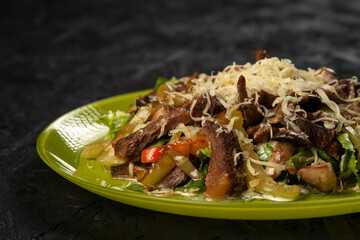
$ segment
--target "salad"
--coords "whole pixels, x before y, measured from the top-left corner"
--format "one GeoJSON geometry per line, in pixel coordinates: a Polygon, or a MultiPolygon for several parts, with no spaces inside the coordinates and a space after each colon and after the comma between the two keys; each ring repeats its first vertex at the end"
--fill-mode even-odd
{"type": "Polygon", "coordinates": [[[201,194],[210,200],[238,197],[266,198],[276,200],[295,200],[305,195],[311,191],[326,194],[359,190],[360,127],[359,86],[357,78],[339,79],[333,70],[325,67],[315,70],[310,68],[306,70],[299,69],[288,59],[280,59],[269,55],[263,50],[256,50],[254,63],[247,63],[243,65],[232,64],[216,74],[195,74],[187,77],[166,79],[159,77],[153,90],[149,94],[138,97],[126,112],[109,112],[98,120],[110,127],[109,132],[105,139],[85,146],[82,152],[81,157],[97,163],[110,172],[113,178],[132,179],[136,184],[131,185],[129,189],[149,193],[161,192],[167,194],[201,194]]]}

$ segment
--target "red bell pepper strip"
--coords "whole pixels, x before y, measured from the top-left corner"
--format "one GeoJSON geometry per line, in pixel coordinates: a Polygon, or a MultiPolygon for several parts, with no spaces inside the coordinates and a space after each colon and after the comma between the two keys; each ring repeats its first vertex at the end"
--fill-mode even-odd
{"type": "Polygon", "coordinates": [[[188,157],[191,153],[192,154],[196,156],[198,155],[198,150],[204,148],[208,146],[208,142],[206,138],[203,136],[199,136],[193,138],[182,141],[180,141],[172,142],[166,145],[157,147],[151,147],[146,149],[142,151],[141,158],[141,162],[146,163],[153,162],[157,161],[160,157],[162,155],[168,150],[173,150],[180,153],[184,156],[188,157]]]}
{"type": "Polygon", "coordinates": [[[147,163],[154,162],[159,159],[161,155],[162,155],[166,152],[165,147],[166,146],[157,146],[155,147],[151,147],[146,149],[142,151],[141,156],[141,162],[143,163],[147,163]]]}

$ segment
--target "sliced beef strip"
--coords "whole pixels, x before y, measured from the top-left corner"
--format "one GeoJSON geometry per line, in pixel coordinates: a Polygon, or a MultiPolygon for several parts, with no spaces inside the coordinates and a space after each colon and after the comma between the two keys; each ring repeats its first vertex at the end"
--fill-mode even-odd
{"type": "Polygon", "coordinates": [[[284,119],[285,115],[282,110],[282,105],[280,101],[274,108],[269,111],[273,113],[273,115],[268,121],[271,125],[278,124],[285,126],[286,124],[284,119]]]}
{"type": "Polygon", "coordinates": [[[298,118],[294,122],[307,136],[308,134],[309,139],[313,146],[315,146],[323,150],[324,150],[331,146],[333,143],[335,135],[335,130],[333,129],[326,129],[326,128],[311,122],[310,120],[302,118],[298,118]]]}
{"type": "MultiPolygon", "coordinates": [[[[356,92],[356,88],[354,80],[350,79],[343,79],[339,80],[339,86],[345,85],[346,87],[346,91],[342,93],[341,93],[343,98],[347,99],[351,99],[355,98],[356,92]]],[[[341,96],[340,93],[339,95],[341,96]]]]}
{"type": "Polygon", "coordinates": [[[150,93],[146,95],[142,95],[137,98],[135,102],[137,107],[139,108],[146,105],[151,102],[154,101],[154,97],[156,93],[156,91],[154,91],[150,92],[150,93]]]}
{"type": "Polygon", "coordinates": [[[166,177],[157,184],[158,187],[168,189],[172,189],[176,187],[187,180],[188,177],[187,174],[178,167],[176,167],[171,170],[171,172],[166,177]]]}
{"type": "Polygon", "coordinates": [[[269,141],[271,137],[271,128],[273,132],[273,134],[276,134],[278,130],[278,128],[267,125],[260,123],[260,124],[253,126],[247,128],[246,131],[248,133],[249,137],[253,138],[254,143],[257,144],[261,143],[265,143],[269,141]]]}
{"type": "Polygon", "coordinates": [[[322,118],[331,118],[335,120],[331,121],[325,120],[314,122],[317,124],[323,127],[325,122],[331,123],[329,122],[336,124],[338,123],[338,121],[325,112],[321,110],[317,110],[319,111],[313,112],[308,113],[308,114],[306,118],[311,121],[316,120],[322,118]]]}
{"type": "Polygon", "coordinates": [[[267,108],[269,109],[272,108],[272,104],[274,101],[278,96],[263,90],[259,90],[261,91],[257,92],[258,96],[259,96],[258,101],[259,104],[263,105],[267,108]]]}
{"type": "Polygon", "coordinates": [[[185,83],[186,82],[180,81],[176,83],[172,86],[174,86],[174,90],[177,92],[185,92],[187,89],[187,87],[185,83]]]}
{"type": "MultiPolygon", "coordinates": [[[[156,139],[166,134],[171,130],[175,128],[180,122],[185,124],[191,121],[190,110],[192,104],[196,99],[196,103],[192,111],[191,115],[194,117],[201,117],[206,106],[208,101],[206,96],[201,95],[194,98],[193,101],[181,107],[176,108],[169,111],[164,115],[160,117],[143,128],[142,128],[126,137],[119,140],[113,144],[114,149],[116,157],[125,157],[130,156],[137,152],[145,148],[145,147],[156,139]]],[[[213,112],[216,101],[216,98],[208,95],[210,99],[211,104],[208,113],[211,115],[213,112]]]]}
{"type": "Polygon", "coordinates": [[[151,121],[154,121],[160,118],[167,113],[176,108],[175,107],[175,106],[170,105],[166,105],[162,107],[157,110],[153,115],[151,119],[151,121]]]}
{"type": "MultiPolygon", "coordinates": [[[[337,93],[341,98],[346,99],[350,99],[355,98],[356,94],[356,85],[353,79],[343,79],[342,80],[338,80],[339,84],[339,85],[335,87],[335,89],[337,93]]],[[[327,91],[329,90],[324,90],[327,95],[329,98],[331,100],[337,103],[341,103],[345,101],[341,100],[334,92],[327,91]]]]}
{"type": "MultiPolygon", "coordinates": [[[[111,173],[114,179],[115,178],[130,178],[129,165],[122,165],[118,166],[115,166],[111,167],[111,173]]],[[[146,170],[146,169],[136,165],[134,165],[133,170],[133,177],[136,177],[139,172],[145,172],[146,170]]]]}
{"type": "Polygon", "coordinates": [[[265,50],[261,49],[254,51],[255,58],[255,62],[256,62],[263,59],[267,58],[271,58],[272,57],[268,54],[267,54],[265,50]]]}
{"type": "MultiPolygon", "coordinates": [[[[157,182],[157,186],[161,188],[172,189],[178,186],[183,183],[188,179],[188,175],[178,167],[176,167],[172,169],[172,171],[167,176],[158,183],[157,182]]],[[[189,158],[192,163],[195,167],[198,167],[199,165],[199,159],[196,157],[192,155],[190,155],[189,158]]]]}
{"type": "MultiPolygon", "coordinates": [[[[354,113],[349,112],[345,110],[342,110],[341,113],[343,116],[349,119],[356,117],[358,117],[360,116],[354,113]]],[[[348,109],[357,113],[360,114],[360,107],[358,106],[352,105],[354,106],[350,106],[348,109]]]]}
{"type": "Polygon", "coordinates": [[[215,123],[207,121],[204,128],[204,132],[210,143],[211,147],[211,156],[205,183],[207,187],[205,194],[205,196],[213,199],[222,198],[232,190],[236,186],[243,186],[245,182],[245,177],[244,164],[242,158],[238,157],[236,166],[234,160],[235,154],[241,151],[237,138],[232,131],[228,133],[223,130],[225,130],[215,123]],[[224,131],[218,131],[219,128],[224,131]]]}
{"type": "MultiPolygon", "coordinates": [[[[251,126],[261,122],[262,118],[263,118],[262,114],[258,112],[257,107],[252,103],[249,104],[241,105],[240,108],[243,114],[244,118],[244,125],[249,126],[251,126]]],[[[246,89],[246,81],[245,77],[241,74],[237,83],[237,88],[239,96],[239,101],[240,103],[244,102],[247,97],[248,99],[248,95],[246,89]]]]}
{"type": "Polygon", "coordinates": [[[320,97],[316,94],[314,93],[310,93],[302,97],[301,101],[298,103],[302,109],[303,109],[307,112],[314,112],[321,108],[323,104],[320,97]]]}
{"type": "Polygon", "coordinates": [[[340,147],[338,142],[334,139],[330,144],[324,151],[330,156],[336,159],[337,160],[341,159],[340,158],[340,147]]]}

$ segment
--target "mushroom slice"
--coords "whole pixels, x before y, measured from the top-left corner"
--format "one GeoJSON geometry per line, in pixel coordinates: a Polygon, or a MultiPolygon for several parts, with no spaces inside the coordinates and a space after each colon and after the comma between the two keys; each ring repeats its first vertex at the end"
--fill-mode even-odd
{"type": "Polygon", "coordinates": [[[322,163],[310,166],[306,166],[302,168],[298,171],[298,174],[302,180],[309,184],[314,186],[317,189],[322,192],[327,193],[334,191],[336,187],[337,183],[337,179],[332,167],[333,166],[329,163],[322,163]]]}
{"type": "MultiPolygon", "coordinates": [[[[271,154],[269,162],[275,163],[278,164],[285,165],[286,163],[294,153],[295,147],[292,143],[286,142],[277,142],[271,154]]],[[[281,174],[282,171],[269,166],[268,165],[265,169],[266,174],[274,179],[278,178],[281,174]]]]}

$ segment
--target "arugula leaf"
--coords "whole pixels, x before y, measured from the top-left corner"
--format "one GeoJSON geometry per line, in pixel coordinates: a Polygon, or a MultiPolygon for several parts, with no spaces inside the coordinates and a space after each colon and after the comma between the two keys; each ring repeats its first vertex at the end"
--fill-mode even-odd
{"type": "Polygon", "coordinates": [[[201,154],[205,155],[205,156],[210,158],[211,156],[211,154],[208,148],[203,148],[205,149],[201,149],[199,150],[201,154]]]}
{"type": "Polygon", "coordinates": [[[339,161],[338,161],[331,157],[326,153],[320,149],[315,147],[316,150],[319,157],[326,162],[327,162],[331,163],[334,171],[336,174],[339,170],[339,161]]]}
{"type": "Polygon", "coordinates": [[[108,126],[109,127],[109,131],[105,138],[106,139],[110,139],[114,137],[118,132],[122,130],[131,119],[133,116],[133,114],[126,113],[122,111],[118,111],[114,112],[113,111],[109,111],[108,113],[101,116],[97,122],[102,123],[108,126]]]}
{"type": "Polygon", "coordinates": [[[341,157],[340,170],[342,179],[343,178],[348,178],[351,174],[352,173],[356,176],[358,184],[360,184],[360,178],[358,174],[357,163],[357,161],[355,155],[355,151],[354,146],[351,141],[348,133],[342,133],[337,135],[337,139],[345,150],[345,154],[341,157]]]}
{"type": "MultiPolygon", "coordinates": [[[[298,170],[300,169],[309,163],[310,162],[306,160],[314,156],[314,152],[310,148],[306,148],[291,157],[287,163],[289,165],[294,165],[298,170]]],[[[334,172],[338,172],[339,168],[339,162],[334,159],[320,149],[316,147],[311,148],[314,149],[315,149],[318,155],[318,157],[327,162],[331,163],[334,170],[334,172]]]]}
{"type": "Polygon", "coordinates": [[[164,84],[169,81],[169,82],[174,83],[178,82],[176,81],[178,80],[174,77],[170,78],[172,79],[167,79],[162,77],[158,77],[155,84],[154,89],[155,90],[156,90],[163,84],[164,84]]]}
{"type": "Polygon", "coordinates": [[[125,188],[128,190],[140,192],[144,192],[146,189],[146,187],[140,184],[133,184],[125,188]]]}
{"type": "Polygon", "coordinates": [[[157,141],[152,143],[145,148],[145,149],[148,148],[153,147],[162,146],[168,143],[169,141],[169,139],[163,137],[157,140],[157,141]]]}
{"type": "Polygon", "coordinates": [[[159,87],[160,86],[170,80],[162,77],[158,77],[155,84],[154,89],[155,90],[157,90],[159,87]]]}
{"type": "Polygon", "coordinates": [[[307,148],[308,149],[305,149],[292,156],[288,161],[287,164],[292,165],[294,165],[297,170],[301,169],[303,167],[308,163],[307,159],[312,157],[313,155],[313,151],[312,153],[311,149],[307,148]]]}

